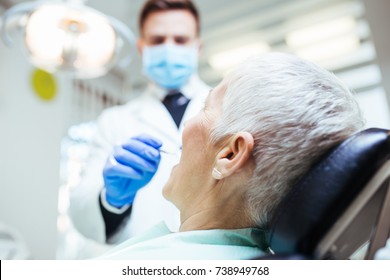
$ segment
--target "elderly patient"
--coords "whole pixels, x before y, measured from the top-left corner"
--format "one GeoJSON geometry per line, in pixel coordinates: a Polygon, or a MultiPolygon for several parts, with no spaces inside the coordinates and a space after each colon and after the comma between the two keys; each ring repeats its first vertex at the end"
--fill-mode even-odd
{"type": "Polygon", "coordinates": [[[183,134],[182,154],[179,164],[173,168],[170,178],[163,190],[164,197],[176,205],[181,214],[181,224],[179,232],[171,233],[163,223],[158,225],[143,235],[126,241],[106,254],[102,258],[119,259],[250,259],[267,253],[267,246],[264,242],[264,234],[274,210],[286,191],[327,150],[362,128],[363,123],[359,109],[351,93],[334,75],[315,65],[292,55],[275,53],[250,59],[228,74],[224,80],[210,92],[203,110],[186,124],[183,134]]]}

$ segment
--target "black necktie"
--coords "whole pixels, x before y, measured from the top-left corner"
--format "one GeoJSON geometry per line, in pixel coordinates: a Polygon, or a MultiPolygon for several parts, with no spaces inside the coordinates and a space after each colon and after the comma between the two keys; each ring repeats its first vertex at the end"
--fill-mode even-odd
{"type": "Polygon", "coordinates": [[[189,101],[183,94],[176,90],[168,93],[168,95],[164,98],[163,103],[171,115],[177,127],[179,127],[183,116],[189,101]]]}

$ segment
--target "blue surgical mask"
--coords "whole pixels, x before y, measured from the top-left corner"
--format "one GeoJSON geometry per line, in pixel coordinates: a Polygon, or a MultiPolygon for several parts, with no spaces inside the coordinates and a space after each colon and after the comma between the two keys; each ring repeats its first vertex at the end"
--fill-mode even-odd
{"type": "Polygon", "coordinates": [[[180,46],[169,44],[164,44],[162,45],[154,46],[150,47],[146,46],[143,49],[143,71],[148,77],[160,86],[167,89],[177,89],[184,85],[189,79],[192,74],[197,70],[198,58],[198,50],[194,47],[180,46]]]}

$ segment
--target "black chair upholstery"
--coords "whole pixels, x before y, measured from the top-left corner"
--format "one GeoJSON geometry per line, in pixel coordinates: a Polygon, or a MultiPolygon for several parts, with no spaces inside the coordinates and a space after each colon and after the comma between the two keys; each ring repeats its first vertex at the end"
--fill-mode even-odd
{"type": "Polygon", "coordinates": [[[379,170],[390,159],[390,135],[388,130],[375,128],[370,128],[352,136],[326,154],[318,163],[314,165],[304,177],[295,184],[277,208],[271,224],[267,239],[269,245],[276,257],[280,255],[282,259],[292,255],[294,259],[324,259],[345,258],[350,253],[361,246],[371,238],[373,229],[376,225],[378,213],[380,212],[384,197],[389,193],[388,174],[374,190],[366,190],[368,184],[379,170]],[[353,226],[342,240],[343,244],[333,245],[335,251],[340,250],[346,252],[318,253],[318,245],[326,236],[332,228],[337,231],[335,225],[347,210],[349,216],[357,214],[361,216],[357,221],[349,223],[353,226]],[[360,210],[354,210],[352,206],[360,196],[360,210]],[[357,231],[359,234],[359,240],[354,240],[357,231]]]}

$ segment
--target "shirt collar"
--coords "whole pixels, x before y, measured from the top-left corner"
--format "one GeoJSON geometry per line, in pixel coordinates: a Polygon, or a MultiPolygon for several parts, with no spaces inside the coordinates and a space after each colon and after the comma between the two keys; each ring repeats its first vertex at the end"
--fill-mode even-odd
{"type": "MultiPolygon", "coordinates": [[[[187,83],[179,89],[178,89],[187,99],[191,99],[192,97],[196,95],[197,84],[201,81],[200,80],[197,74],[193,74],[195,75],[192,75],[187,83]]],[[[157,97],[158,99],[162,101],[165,97],[168,91],[168,90],[163,88],[152,82],[149,82],[146,91],[150,94],[157,97]]]]}

